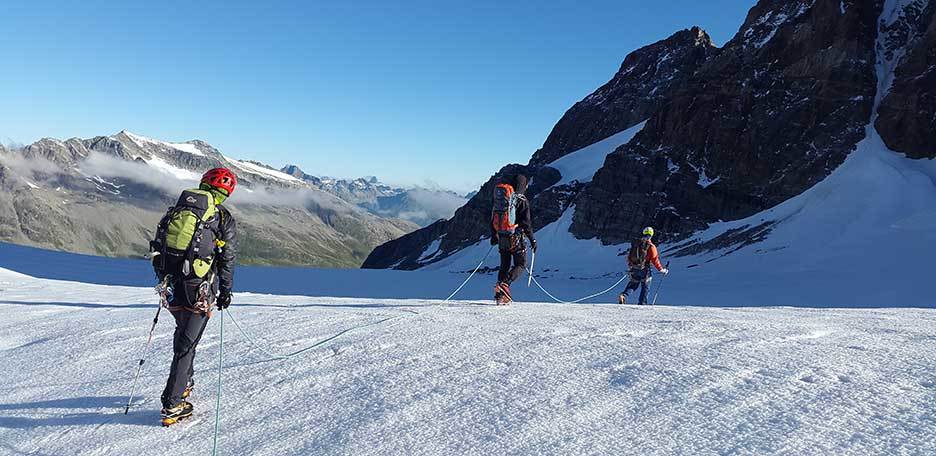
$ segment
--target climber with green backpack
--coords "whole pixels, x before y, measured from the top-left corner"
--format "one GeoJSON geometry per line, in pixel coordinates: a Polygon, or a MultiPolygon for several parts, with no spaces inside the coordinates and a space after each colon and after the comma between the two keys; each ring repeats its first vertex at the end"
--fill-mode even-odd
{"type": "Polygon", "coordinates": [[[193,364],[196,347],[207,325],[213,306],[223,311],[230,305],[233,285],[233,271],[236,254],[236,223],[231,214],[222,204],[233,192],[237,183],[236,176],[226,168],[215,168],[205,173],[198,188],[183,191],[176,204],[169,209],[157,227],[155,238],[150,242],[152,261],[163,305],[172,313],[176,323],[173,341],[173,358],[168,379],[162,395],[162,424],[167,426],[192,415],[193,405],[186,400],[192,392],[194,371],[193,364]]]}

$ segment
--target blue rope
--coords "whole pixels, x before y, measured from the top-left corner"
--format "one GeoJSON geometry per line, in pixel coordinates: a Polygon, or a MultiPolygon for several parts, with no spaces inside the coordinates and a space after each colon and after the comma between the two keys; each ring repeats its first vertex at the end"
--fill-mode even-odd
{"type": "Polygon", "coordinates": [[[388,321],[399,319],[404,317],[403,315],[385,318],[371,323],[346,329],[336,334],[314,343],[308,347],[283,355],[278,355],[271,352],[262,347],[254,338],[241,327],[228,308],[229,316],[239,331],[255,349],[261,352],[267,356],[272,360],[284,360],[298,355],[328,343],[348,333],[372,326],[384,323],[388,321]]]}
{"type": "Polygon", "coordinates": [[[224,320],[224,310],[220,310],[220,324],[219,347],[218,376],[217,387],[216,410],[215,426],[212,456],[217,455],[218,445],[218,439],[220,431],[220,412],[221,402],[222,382],[223,342],[224,320]]]}

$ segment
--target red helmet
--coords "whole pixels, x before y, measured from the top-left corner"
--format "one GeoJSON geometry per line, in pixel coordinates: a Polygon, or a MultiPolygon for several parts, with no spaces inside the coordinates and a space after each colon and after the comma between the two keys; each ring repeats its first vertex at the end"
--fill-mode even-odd
{"type": "Polygon", "coordinates": [[[212,187],[226,191],[229,197],[233,193],[237,183],[237,179],[234,173],[228,169],[224,168],[215,168],[208,171],[202,176],[201,183],[209,185],[212,187]]]}

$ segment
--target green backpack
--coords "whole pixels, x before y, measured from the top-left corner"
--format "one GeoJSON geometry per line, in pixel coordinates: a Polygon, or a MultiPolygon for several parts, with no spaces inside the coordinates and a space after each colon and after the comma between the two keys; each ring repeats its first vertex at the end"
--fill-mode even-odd
{"type": "Polygon", "coordinates": [[[170,274],[185,278],[204,278],[211,269],[215,250],[219,240],[217,229],[220,212],[215,203],[214,196],[208,191],[197,189],[190,189],[182,192],[175,206],[171,206],[158,225],[155,239],[150,243],[155,267],[160,278],[170,274]]]}

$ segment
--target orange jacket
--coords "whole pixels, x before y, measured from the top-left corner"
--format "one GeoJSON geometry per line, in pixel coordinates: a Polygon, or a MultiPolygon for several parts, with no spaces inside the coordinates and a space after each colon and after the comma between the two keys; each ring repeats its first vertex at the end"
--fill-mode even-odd
{"type": "MultiPolygon", "coordinates": [[[[650,245],[647,254],[647,258],[648,262],[654,266],[658,271],[662,271],[664,269],[659,257],[658,251],[656,247],[652,242],[653,241],[648,241],[650,245]]],[[[631,262],[630,256],[628,254],[628,267],[631,268],[638,266],[631,262]]]]}

